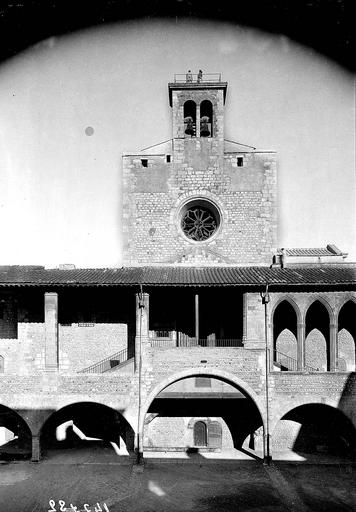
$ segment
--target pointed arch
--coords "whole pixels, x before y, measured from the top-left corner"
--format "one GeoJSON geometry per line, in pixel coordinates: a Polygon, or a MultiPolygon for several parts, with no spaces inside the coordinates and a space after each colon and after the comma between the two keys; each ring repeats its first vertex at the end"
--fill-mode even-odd
{"type": "Polygon", "coordinates": [[[309,306],[305,315],[305,360],[307,365],[317,369],[320,371],[326,371],[330,369],[330,327],[332,311],[330,305],[322,299],[316,298],[309,306]]]}
{"type": "Polygon", "coordinates": [[[350,298],[345,301],[339,309],[337,319],[337,343],[338,365],[338,369],[341,371],[355,371],[356,363],[356,326],[355,322],[356,312],[356,301],[350,298]]]}
{"type": "Polygon", "coordinates": [[[335,319],[335,312],[333,308],[330,304],[324,297],[320,296],[314,296],[309,299],[309,300],[304,311],[304,319],[306,319],[307,314],[310,308],[314,303],[318,302],[322,304],[326,309],[328,313],[330,323],[332,323],[335,319]]]}
{"type": "Polygon", "coordinates": [[[298,313],[300,319],[300,314],[299,309],[293,300],[288,297],[282,297],[275,306],[272,312],[273,350],[274,350],[274,360],[282,370],[297,370],[298,344],[298,313]]]}

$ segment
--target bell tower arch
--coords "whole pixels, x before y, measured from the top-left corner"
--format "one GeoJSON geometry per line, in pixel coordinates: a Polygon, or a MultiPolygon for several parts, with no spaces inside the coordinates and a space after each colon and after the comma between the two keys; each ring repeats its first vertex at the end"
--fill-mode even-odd
{"type": "Polygon", "coordinates": [[[184,75],[175,75],[174,82],[170,82],[168,85],[170,106],[172,107],[172,126],[173,138],[214,138],[222,141],[224,137],[224,110],[227,88],[227,82],[221,81],[221,75],[217,74],[202,74],[201,78],[193,76],[192,80],[187,81],[184,75]]]}

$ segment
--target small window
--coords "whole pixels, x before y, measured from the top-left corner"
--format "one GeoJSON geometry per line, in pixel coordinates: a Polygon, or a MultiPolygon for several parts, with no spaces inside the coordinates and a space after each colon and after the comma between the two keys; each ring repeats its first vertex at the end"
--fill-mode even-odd
{"type": "Polygon", "coordinates": [[[171,162],[171,155],[166,155],[166,162],[169,163],[171,162]]]}
{"type": "Polygon", "coordinates": [[[147,168],[148,166],[148,159],[141,159],[141,161],[142,167],[143,167],[147,168]]]}
{"type": "Polygon", "coordinates": [[[211,387],[211,379],[207,377],[196,377],[195,380],[195,387],[211,387]]]}
{"type": "Polygon", "coordinates": [[[237,165],[238,167],[242,167],[243,165],[243,157],[237,157],[237,165]]]}
{"type": "Polygon", "coordinates": [[[4,319],[5,304],[2,302],[0,302],[0,319],[4,319]]]}
{"type": "Polygon", "coordinates": [[[3,356],[0,356],[0,373],[4,373],[4,360],[3,356]]]}

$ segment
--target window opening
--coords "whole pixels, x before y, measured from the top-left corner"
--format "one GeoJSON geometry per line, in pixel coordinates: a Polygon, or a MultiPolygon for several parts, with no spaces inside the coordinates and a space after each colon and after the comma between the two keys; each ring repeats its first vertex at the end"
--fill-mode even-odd
{"type": "Polygon", "coordinates": [[[4,357],[0,355],[0,373],[4,373],[4,357]]]}
{"type": "Polygon", "coordinates": [[[237,157],[237,165],[238,167],[242,167],[244,165],[243,158],[244,157],[237,157]]]}
{"type": "Polygon", "coordinates": [[[171,162],[171,155],[166,155],[166,162],[169,163],[171,162]]]}
{"type": "Polygon", "coordinates": [[[186,204],[181,213],[181,227],[185,235],[190,239],[196,241],[203,241],[209,239],[218,229],[220,222],[220,216],[216,207],[210,202],[203,200],[195,200],[186,204]]]}
{"type": "Polygon", "coordinates": [[[193,100],[189,100],[184,103],[184,130],[185,136],[195,137],[196,133],[196,104],[193,100]]]}
{"type": "Polygon", "coordinates": [[[203,100],[200,106],[200,137],[211,137],[212,135],[213,110],[212,103],[208,100],[203,100]]]}
{"type": "Polygon", "coordinates": [[[142,167],[143,167],[147,168],[148,166],[148,159],[141,159],[141,161],[142,167]]]}

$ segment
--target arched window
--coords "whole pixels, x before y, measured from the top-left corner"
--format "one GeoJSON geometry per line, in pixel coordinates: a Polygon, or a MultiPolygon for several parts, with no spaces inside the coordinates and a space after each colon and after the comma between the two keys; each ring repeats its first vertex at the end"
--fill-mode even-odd
{"type": "Polygon", "coordinates": [[[4,360],[3,356],[0,355],[0,373],[4,373],[4,360]]]}
{"type": "Polygon", "coordinates": [[[325,305],[318,300],[316,300],[309,308],[306,315],[306,329],[305,333],[306,337],[305,342],[305,356],[306,364],[321,371],[327,371],[330,367],[329,346],[330,348],[329,331],[330,319],[328,311],[325,305]]]}
{"type": "Polygon", "coordinates": [[[340,310],[338,318],[338,369],[341,371],[355,371],[356,339],[356,326],[355,322],[356,310],[356,303],[350,300],[344,304],[340,310]]]}
{"type": "Polygon", "coordinates": [[[273,336],[274,362],[279,366],[281,370],[297,370],[297,315],[295,310],[291,303],[284,299],[275,309],[273,317],[273,336]]]}
{"type": "Polygon", "coordinates": [[[212,137],[213,133],[213,110],[212,103],[208,100],[203,100],[200,105],[200,137],[212,137]]]}
{"type": "Polygon", "coordinates": [[[194,137],[196,134],[196,104],[193,100],[189,100],[184,103],[184,132],[186,137],[194,137]]]}
{"type": "Polygon", "coordinates": [[[197,446],[207,446],[207,426],[205,422],[201,421],[197,421],[194,425],[194,445],[197,446]]]}

